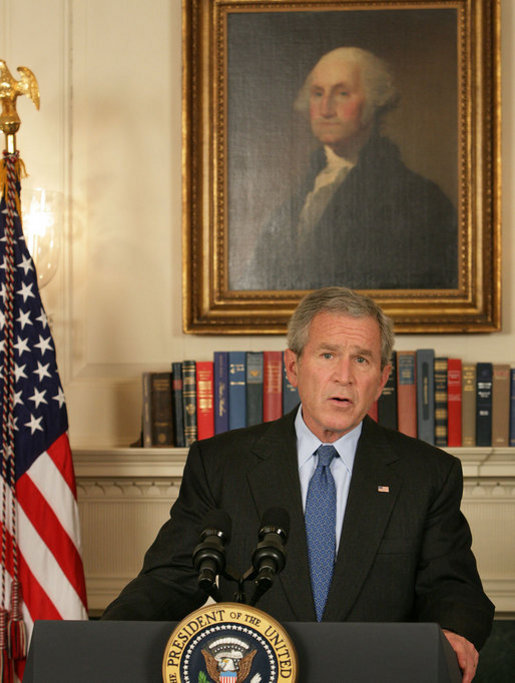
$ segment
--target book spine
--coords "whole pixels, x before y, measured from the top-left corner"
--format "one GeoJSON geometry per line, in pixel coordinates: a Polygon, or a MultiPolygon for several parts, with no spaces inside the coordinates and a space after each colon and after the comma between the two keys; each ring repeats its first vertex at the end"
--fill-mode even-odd
{"type": "Polygon", "coordinates": [[[153,372],[149,374],[151,383],[150,389],[152,444],[155,447],[170,447],[174,445],[173,435],[172,412],[172,401],[171,372],[153,372]]]}
{"type": "Polygon", "coordinates": [[[197,411],[197,439],[204,439],[212,437],[215,433],[214,428],[214,370],[213,361],[197,361],[196,366],[197,411]]]}
{"type": "Polygon", "coordinates": [[[417,406],[417,424],[418,438],[431,444],[435,444],[435,398],[434,375],[434,349],[420,349],[416,351],[416,368],[417,406]]]}
{"type": "Polygon", "coordinates": [[[416,437],[417,433],[416,387],[416,376],[415,351],[397,351],[397,396],[398,430],[409,436],[416,437]]]}
{"type": "Polygon", "coordinates": [[[229,409],[228,386],[228,352],[214,352],[214,389],[215,397],[214,401],[215,417],[215,433],[217,434],[228,431],[229,427],[229,409]]]}
{"type": "Polygon", "coordinates": [[[461,359],[453,358],[448,358],[448,377],[447,381],[448,393],[448,403],[447,407],[448,417],[448,447],[460,447],[462,444],[462,364],[461,359]]]}
{"type": "Polygon", "coordinates": [[[510,385],[511,389],[510,398],[510,446],[515,446],[515,368],[510,369],[510,385]]]}
{"type": "Polygon", "coordinates": [[[297,406],[299,405],[300,399],[297,388],[292,385],[288,379],[284,359],[284,354],[283,352],[282,361],[283,378],[282,389],[282,410],[283,414],[287,414],[297,406]]]}
{"type": "Polygon", "coordinates": [[[235,429],[247,426],[246,425],[246,371],[245,367],[246,363],[246,356],[245,352],[235,351],[230,351],[228,359],[229,365],[229,429],[235,429]]]}
{"type": "Polygon", "coordinates": [[[510,404],[510,367],[506,364],[493,364],[492,387],[492,447],[507,447],[509,442],[510,404]]]}
{"type": "Polygon", "coordinates": [[[172,407],[174,431],[174,445],[177,447],[184,447],[185,445],[184,425],[183,416],[183,392],[182,369],[182,362],[172,362],[172,407]]]}
{"type": "Polygon", "coordinates": [[[263,352],[247,352],[246,357],[246,379],[247,425],[249,426],[261,423],[263,420],[263,352]]]}
{"type": "Polygon", "coordinates": [[[435,397],[434,401],[435,407],[435,445],[442,447],[447,446],[448,414],[447,416],[448,392],[447,385],[448,363],[448,358],[439,357],[434,359],[434,393],[435,397]]]}
{"type": "Polygon", "coordinates": [[[282,415],[282,351],[265,351],[263,355],[264,359],[263,401],[263,420],[265,422],[277,419],[282,415]]]}
{"type": "Polygon", "coordinates": [[[184,360],[182,364],[183,398],[183,417],[184,423],[185,445],[190,446],[197,438],[197,418],[196,395],[196,362],[193,360],[184,360]]]}
{"type": "Polygon", "coordinates": [[[477,447],[492,446],[492,390],[493,368],[492,363],[482,362],[477,362],[476,379],[476,443],[477,447]]]}
{"type": "Polygon", "coordinates": [[[470,363],[464,363],[462,366],[462,445],[465,447],[472,447],[476,446],[476,373],[477,371],[476,364],[470,363]]]}
{"type": "Polygon", "coordinates": [[[381,395],[378,400],[378,422],[382,425],[393,430],[397,430],[398,426],[397,415],[397,373],[396,352],[393,352],[391,362],[392,369],[381,395]]]}
{"type": "Polygon", "coordinates": [[[142,439],[143,447],[152,447],[152,435],[151,412],[151,372],[144,372],[142,375],[142,439]]]}

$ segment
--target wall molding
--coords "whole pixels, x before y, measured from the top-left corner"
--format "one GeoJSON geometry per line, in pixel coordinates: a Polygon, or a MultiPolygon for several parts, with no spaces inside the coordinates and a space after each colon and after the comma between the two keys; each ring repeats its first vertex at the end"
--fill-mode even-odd
{"type": "MultiPolygon", "coordinates": [[[[90,610],[92,614],[98,614],[140,570],[144,553],[167,518],[170,507],[177,498],[188,449],[147,448],[75,449],[74,457],[83,540],[83,553],[90,610]]],[[[448,449],[462,461],[464,473],[463,509],[472,529],[475,552],[485,589],[495,605],[498,619],[515,613],[515,547],[505,539],[515,537],[515,449],[448,449]]]]}

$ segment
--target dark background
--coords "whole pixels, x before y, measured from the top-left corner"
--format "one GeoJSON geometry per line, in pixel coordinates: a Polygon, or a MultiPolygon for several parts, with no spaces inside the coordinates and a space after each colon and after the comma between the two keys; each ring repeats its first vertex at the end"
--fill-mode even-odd
{"type": "Polygon", "coordinates": [[[311,133],[307,118],[292,109],[295,98],[307,75],[322,55],[339,46],[356,46],[369,50],[390,64],[401,99],[396,110],[388,114],[383,131],[400,147],[403,160],[409,168],[436,182],[452,201],[458,207],[458,53],[457,44],[458,18],[456,9],[380,9],[325,11],[284,11],[264,12],[254,11],[232,12],[227,15],[227,108],[229,289],[245,289],[245,274],[250,265],[255,238],[272,212],[292,191],[302,176],[308,159],[317,145],[311,133]]]}

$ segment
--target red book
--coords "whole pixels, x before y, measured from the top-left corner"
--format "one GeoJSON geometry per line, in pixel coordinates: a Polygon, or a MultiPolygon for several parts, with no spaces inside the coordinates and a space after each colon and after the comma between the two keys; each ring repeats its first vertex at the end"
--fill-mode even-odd
{"type": "Polygon", "coordinates": [[[263,392],[263,422],[277,419],[282,416],[282,351],[264,351],[263,355],[264,365],[263,392]]]}
{"type": "Polygon", "coordinates": [[[462,359],[448,358],[448,377],[447,381],[448,401],[448,408],[447,412],[448,418],[448,428],[447,445],[450,447],[462,447],[462,359]]]}
{"type": "Polygon", "coordinates": [[[398,430],[408,436],[417,437],[417,417],[416,374],[415,351],[397,351],[397,396],[398,418],[398,430]]]}
{"type": "Polygon", "coordinates": [[[197,361],[196,366],[197,400],[197,435],[198,439],[203,439],[208,438],[214,435],[214,366],[213,361],[197,361]]]}

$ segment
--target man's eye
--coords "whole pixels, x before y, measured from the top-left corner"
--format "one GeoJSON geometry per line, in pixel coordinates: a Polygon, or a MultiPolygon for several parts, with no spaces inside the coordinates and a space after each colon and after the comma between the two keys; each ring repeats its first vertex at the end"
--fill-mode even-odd
{"type": "Polygon", "coordinates": [[[357,362],[360,364],[366,364],[368,361],[368,359],[364,357],[357,357],[357,362]]]}
{"type": "Polygon", "coordinates": [[[333,354],[329,352],[326,352],[322,354],[322,357],[325,359],[331,359],[333,356],[333,354]]]}

